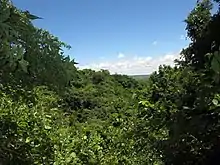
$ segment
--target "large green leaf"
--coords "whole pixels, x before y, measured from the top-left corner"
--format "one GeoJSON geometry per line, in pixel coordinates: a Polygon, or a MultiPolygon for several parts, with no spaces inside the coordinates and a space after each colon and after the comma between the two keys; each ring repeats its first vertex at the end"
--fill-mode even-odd
{"type": "Polygon", "coordinates": [[[24,12],[28,19],[34,20],[37,19],[42,19],[42,18],[32,14],[28,11],[26,11],[24,12]]]}
{"type": "Polygon", "coordinates": [[[211,63],[211,67],[215,72],[219,74],[220,72],[220,56],[219,52],[215,52],[213,55],[213,57],[211,63]]]}

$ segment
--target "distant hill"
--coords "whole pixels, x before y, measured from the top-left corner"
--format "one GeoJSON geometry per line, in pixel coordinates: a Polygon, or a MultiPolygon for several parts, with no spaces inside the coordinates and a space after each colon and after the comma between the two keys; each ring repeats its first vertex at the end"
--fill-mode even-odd
{"type": "Polygon", "coordinates": [[[130,75],[130,77],[131,77],[138,80],[144,79],[148,79],[150,75],[130,75]]]}

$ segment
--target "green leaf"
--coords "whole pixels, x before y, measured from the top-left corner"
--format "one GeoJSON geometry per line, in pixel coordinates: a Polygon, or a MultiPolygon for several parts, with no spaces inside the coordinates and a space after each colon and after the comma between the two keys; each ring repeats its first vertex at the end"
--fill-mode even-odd
{"type": "Polygon", "coordinates": [[[25,11],[24,13],[26,14],[27,18],[31,19],[32,20],[38,19],[42,19],[42,18],[32,14],[31,15],[29,11],[25,11]]]}
{"type": "Polygon", "coordinates": [[[211,63],[211,67],[215,72],[219,73],[220,71],[220,65],[219,61],[215,58],[214,57],[211,63]]]}
{"type": "Polygon", "coordinates": [[[210,60],[212,56],[212,54],[210,53],[208,53],[204,56],[207,56],[209,59],[210,60]]]}
{"type": "Polygon", "coordinates": [[[25,143],[29,143],[31,141],[30,137],[27,137],[25,143]]]}
{"type": "Polygon", "coordinates": [[[217,106],[218,104],[218,100],[216,99],[214,99],[213,98],[212,103],[217,106]]]}
{"type": "Polygon", "coordinates": [[[44,115],[48,118],[51,118],[51,115],[44,115]]]}
{"type": "Polygon", "coordinates": [[[73,151],[70,155],[71,158],[75,158],[76,157],[76,153],[74,152],[73,151]]]}
{"type": "Polygon", "coordinates": [[[52,129],[51,128],[50,126],[45,125],[45,129],[48,130],[52,129]]]}

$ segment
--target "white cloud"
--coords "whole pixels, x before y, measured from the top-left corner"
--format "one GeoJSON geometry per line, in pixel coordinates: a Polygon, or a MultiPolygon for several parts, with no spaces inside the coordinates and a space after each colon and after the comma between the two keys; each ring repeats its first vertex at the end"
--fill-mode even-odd
{"type": "Polygon", "coordinates": [[[90,64],[82,66],[79,66],[80,69],[86,69],[84,68],[98,70],[102,69],[106,69],[110,71],[110,73],[115,74],[113,73],[124,74],[132,75],[137,74],[149,74],[158,69],[159,65],[164,65],[162,64],[174,66],[174,60],[180,57],[179,55],[179,51],[178,53],[168,54],[156,57],[149,57],[137,56],[137,55],[132,58],[126,58],[103,62],[90,64]]]}
{"type": "Polygon", "coordinates": [[[156,41],[155,41],[151,44],[156,45],[159,43],[156,41]]]}
{"type": "Polygon", "coordinates": [[[120,53],[118,54],[118,58],[124,58],[126,56],[124,54],[120,53]]]}

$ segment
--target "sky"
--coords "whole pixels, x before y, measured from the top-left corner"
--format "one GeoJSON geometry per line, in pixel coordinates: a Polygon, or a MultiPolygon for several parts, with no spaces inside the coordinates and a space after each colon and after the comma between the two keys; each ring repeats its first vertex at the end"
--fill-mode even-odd
{"type": "Polygon", "coordinates": [[[97,70],[102,69],[107,69],[112,73],[127,74],[131,75],[138,74],[149,74],[156,70],[160,64],[166,64],[173,65],[173,60],[178,57],[180,50],[188,45],[189,41],[186,38],[185,24],[184,20],[196,4],[196,0],[110,0],[12,0],[15,6],[23,10],[27,10],[34,14],[44,19],[34,21],[35,26],[46,29],[61,40],[71,45],[72,49],[65,53],[80,64],[76,66],[80,68],[88,68],[97,70]]]}

